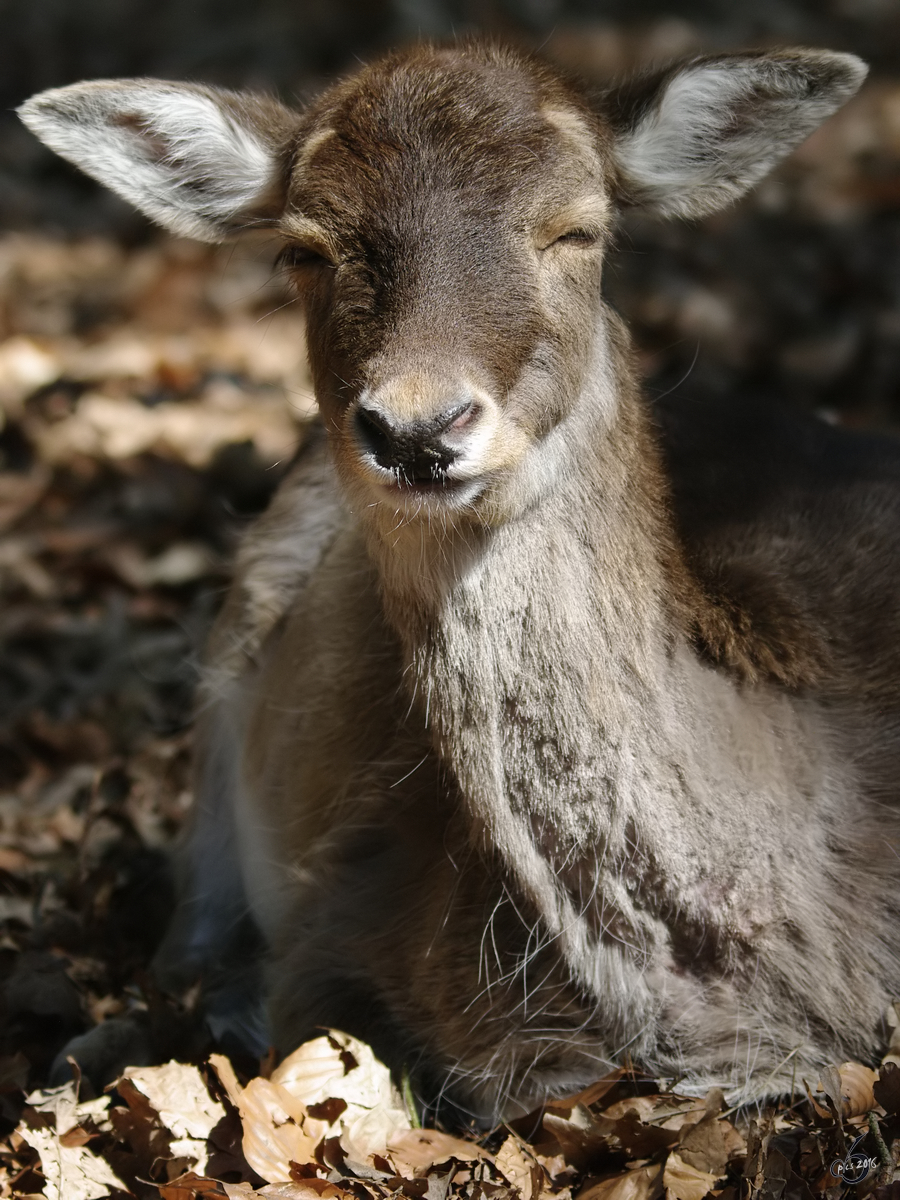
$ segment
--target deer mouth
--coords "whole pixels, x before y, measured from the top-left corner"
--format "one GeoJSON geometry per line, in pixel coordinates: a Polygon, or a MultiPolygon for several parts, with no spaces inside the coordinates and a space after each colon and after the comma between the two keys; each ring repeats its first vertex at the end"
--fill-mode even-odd
{"type": "Polygon", "coordinates": [[[438,505],[445,502],[453,506],[471,503],[484,488],[485,482],[481,479],[456,479],[443,475],[431,477],[410,476],[400,472],[391,472],[392,477],[379,479],[379,490],[393,501],[403,498],[413,500],[426,500],[438,505]]]}

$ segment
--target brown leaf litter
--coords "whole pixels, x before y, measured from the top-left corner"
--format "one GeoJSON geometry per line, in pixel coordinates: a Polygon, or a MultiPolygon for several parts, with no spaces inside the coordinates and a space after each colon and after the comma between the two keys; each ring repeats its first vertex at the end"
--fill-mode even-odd
{"type": "Polygon", "coordinates": [[[230,1060],[214,1054],[206,1070],[174,1061],[160,1067],[130,1068],[98,1098],[81,1101],[78,1081],[29,1094],[21,1121],[0,1150],[3,1196],[42,1193],[55,1199],[96,1200],[108,1195],[198,1200],[201,1196],[284,1197],[290,1200],[445,1200],[449,1197],[471,1200],[687,1200],[837,1196],[842,1193],[841,1174],[865,1166],[855,1194],[889,1200],[900,1139],[898,1068],[889,1061],[876,1073],[854,1062],[827,1069],[811,1103],[772,1109],[738,1127],[723,1108],[723,1093],[713,1090],[703,1099],[660,1090],[656,1082],[620,1068],[587,1092],[552,1103],[510,1125],[464,1138],[418,1127],[385,1069],[366,1045],[335,1030],[295,1050],[267,1079],[260,1074],[242,1082],[230,1060]]]}

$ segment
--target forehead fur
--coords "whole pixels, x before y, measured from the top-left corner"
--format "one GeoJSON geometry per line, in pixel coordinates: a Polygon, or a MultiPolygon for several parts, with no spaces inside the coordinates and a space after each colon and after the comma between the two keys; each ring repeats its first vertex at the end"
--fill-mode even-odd
{"type": "Polygon", "coordinates": [[[338,189],[349,168],[357,178],[389,185],[392,177],[410,187],[409,163],[414,160],[416,183],[462,190],[477,189],[484,200],[536,178],[537,169],[576,149],[595,167],[601,163],[605,131],[574,85],[570,85],[544,64],[508,48],[474,43],[449,48],[418,46],[382,59],[326,93],[310,113],[309,136],[294,163],[294,183],[300,188],[314,178],[319,187],[338,189]]]}

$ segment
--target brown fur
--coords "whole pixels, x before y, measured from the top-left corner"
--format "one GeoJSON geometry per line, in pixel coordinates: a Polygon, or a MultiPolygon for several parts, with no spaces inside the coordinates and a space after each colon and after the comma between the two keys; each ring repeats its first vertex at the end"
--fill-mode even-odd
{"type": "Polygon", "coordinates": [[[750,435],[730,436],[711,415],[648,409],[636,384],[627,332],[601,299],[601,259],[617,206],[640,202],[667,214],[708,212],[744,191],[861,83],[861,63],[819,50],[724,56],[687,63],[595,102],[532,58],[482,44],[399,52],[333,87],[304,115],[267,118],[239,99],[166,84],[91,83],[34,98],[23,115],[50,142],[174,227],[214,238],[261,210],[282,233],[306,312],[310,357],[323,424],[242,550],[233,591],[212,640],[202,716],[193,882],[160,964],[173,976],[204,972],[211,1018],[248,1038],[248,1021],[219,975],[248,904],[269,945],[270,1016],[283,1051],[325,1021],[365,1034],[396,1067],[407,1062],[427,1099],[448,1093],[487,1120],[587,1082],[627,1052],[656,1072],[684,1075],[695,1089],[721,1083],[738,1102],[768,1094],[827,1061],[874,1053],[882,1011],[900,987],[897,890],[898,644],[895,593],[900,467],[897,451],[759,415],[750,435]]]}

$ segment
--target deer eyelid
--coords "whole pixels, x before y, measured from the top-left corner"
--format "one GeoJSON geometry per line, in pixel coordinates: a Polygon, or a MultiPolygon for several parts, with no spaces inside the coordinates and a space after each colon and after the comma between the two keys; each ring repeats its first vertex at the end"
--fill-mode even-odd
{"type": "Polygon", "coordinates": [[[586,249],[592,248],[600,242],[603,236],[603,231],[599,226],[592,224],[574,224],[567,227],[560,223],[553,230],[549,230],[542,235],[538,241],[537,246],[539,252],[543,253],[558,246],[567,246],[586,249]]]}
{"type": "Polygon", "coordinates": [[[281,250],[276,260],[276,267],[280,267],[297,270],[305,268],[329,267],[334,269],[336,265],[331,256],[319,245],[296,241],[289,241],[281,250]]]}
{"type": "Polygon", "coordinates": [[[565,232],[557,237],[551,245],[565,243],[586,246],[593,246],[599,241],[601,235],[599,230],[582,227],[576,227],[565,232]]]}

